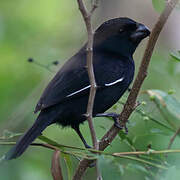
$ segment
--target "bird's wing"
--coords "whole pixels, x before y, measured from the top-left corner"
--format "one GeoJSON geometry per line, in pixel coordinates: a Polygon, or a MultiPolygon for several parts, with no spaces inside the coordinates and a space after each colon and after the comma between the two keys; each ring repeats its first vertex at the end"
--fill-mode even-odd
{"type": "MultiPolygon", "coordinates": [[[[66,100],[79,97],[83,95],[87,95],[89,92],[90,88],[90,84],[88,76],[87,69],[85,68],[86,62],[85,60],[86,56],[81,54],[82,55],[78,54],[78,55],[70,59],[60,70],[51,81],[45,90],[40,99],[35,109],[35,112],[46,108],[62,102],[66,100]]],[[[97,84],[100,88],[98,88],[98,91],[105,88],[112,86],[123,81],[124,80],[123,73],[124,75],[123,69],[125,68],[117,68],[117,71],[115,71],[117,65],[108,65],[108,63],[99,64],[97,60],[96,62],[98,63],[94,66],[95,75],[97,84]]],[[[118,63],[113,63],[116,64],[118,63]]]]}
{"type": "Polygon", "coordinates": [[[37,104],[34,112],[41,110],[54,105],[58,103],[60,103],[65,100],[76,94],[78,95],[82,93],[83,94],[89,91],[88,88],[84,88],[89,85],[89,80],[86,68],[85,69],[85,57],[81,56],[81,57],[84,61],[79,58],[75,56],[65,63],[65,64],[50,82],[44,91],[38,103],[37,104]],[[83,89],[82,92],[78,90],[83,89]],[[78,94],[74,92],[79,92],[79,94],[78,94]]]}

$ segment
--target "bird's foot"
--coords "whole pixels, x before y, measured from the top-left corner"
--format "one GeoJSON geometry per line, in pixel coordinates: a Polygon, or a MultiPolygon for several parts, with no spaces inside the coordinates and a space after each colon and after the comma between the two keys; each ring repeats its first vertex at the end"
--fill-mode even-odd
{"type": "Polygon", "coordinates": [[[96,162],[91,162],[93,163],[89,164],[89,168],[92,168],[96,166],[96,162]]]}
{"type": "Polygon", "coordinates": [[[128,134],[128,129],[126,125],[124,126],[121,125],[118,120],[119,116],[119,114],[115,113],[100,113],[95,115],[97,116],[95,117],[109,117],[113,118],[114,122],[114,126],[120,129],[120,130],[125,129],[125,133],[128,134]]]}
{"type": "Polygon", "coordinates": [[[135,105],[135,109],[136,108],[141,105],[141,102],[139,101],[137,101],[135,105]]]}
{"type": "Polygon", "coordinates": [[[91,145],[90,147],[87,143],[83,145],[86,147],[84,148],[91,149],[92,149],[91,145]]]}
{"type": "Polygon", "coordinates": [[[118,120],[118,116],[117,118],[115,117],[113,118],[114,122],[114,126],[120,129],[121,130],[123,130],[124,129],[126,134],[128,134],[128,129],[126,125],[126,123],[124,126],[119,123],[118,120]]]}

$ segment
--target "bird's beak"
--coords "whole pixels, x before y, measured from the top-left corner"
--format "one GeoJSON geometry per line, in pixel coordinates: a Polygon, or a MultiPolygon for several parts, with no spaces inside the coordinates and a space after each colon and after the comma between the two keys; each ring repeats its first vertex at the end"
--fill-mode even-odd
{"type": "Polygon", "coordinates": [[[137,27],[137,29],[131,34],[130,38],[132,42],[139,42],[143,39],[150,35],[150,31],[146,26],[142,24],[138,24],[137,27]]]}

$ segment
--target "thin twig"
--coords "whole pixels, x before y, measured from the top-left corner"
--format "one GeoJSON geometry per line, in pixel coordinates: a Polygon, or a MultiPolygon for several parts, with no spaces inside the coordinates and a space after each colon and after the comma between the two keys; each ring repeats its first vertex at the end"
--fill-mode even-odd
{"type": "Polygon", "coordinates": [[[91,12],[90,10],[91,15],[92,15],[94,11],[95,11],[98,6],[99,2],[99,0],[94,0],[92,5],[91,12]]]}
{"type": "MultiPolygon", "coordinates": [[[[97,180],[103,180],[102,177],[99,167],[98,167],[96,163],[96,168],[97,180]]],[[[97,164],[97,161],[96,162],[97,164]]]]}
{"type": "MultiPolygon", "coordinates": [[[[151,34],[140,66],[139,71],[134,83],[131,91],[129,95],[126,103],[121,113],[119,118],[121,122],[122,125],[125,125],[134,109],[137,97],[141,87],[144,80],[147,75],[147,71],[150,61],[154,48],[160,33],[166,22],[168,18],[175,6],[178,2],[178,0],[170,0],[166,1],[166,6],[164,10],[161,14],[153,29],[151,34]]],[[[113,140],[115,138],[119,131],[119,129],[113,126],[112,126],[108,132],[104,135],[99,144],[99,148],[100,150],[104,150],[113,140]]],[[[88,161],[85,159],[80,162],[80,163],[75,173],[75,177],[76,176],[78,175],[79,179],[81,179],[85,172],[87,168],[92,161],[88,161]]]]}
{"type": "Polygon", "coordinates": [[[50,65],[52,64],[46,65],[45,65],[36,61],[34,61],[36,60],[32,58],[28,58],[28,62],[31,63],[32,63],[47,70],[48,70],[48,71],[53,73],[54,72],[50,69],[50,65]]]}
{"type": "Polygon", "coordinates": [[[96,92],[97,87],[96,83],[95,78],[93,67],[93,45],[94,31],[92,25],[91,18],[93,13],[97,7],[97,4],[92,6],[92,8],[90,12],[89,13],[83,1],[81,0],[77,0],[79,7],[79,9],[83,17],[86,27],[88,36],[88,40],[86,49],[87,53],[87,69],[91,87],[90,90],[89,98],[87,108],[87,112],[86,114],[90,130],[93,144],[94,149],[98,149],[98,144],[95,131],[92,120],[92,116],[93,110],[94,100],[96,92]]]}
{"type": "MultiPolygon", "coordinates": [[[[87,69],[91,87],[88,101],[87,110],[86,114],[90,131],[94,149],[98,150],[99,149],[99,145],[97,139],[95,129],[93,123],[93,118],[92,118],[94,102],[97,86],[96,84],[93,66],[93,49],[94,31],[92,25],[91,18],[93,14],[93,13],[98,6],[98,0],[96,0],[94,1],[91,9],[89,13],[88,11],[83,1],[84,0],[77,0],[79,7],[79,9],[82,15],[86,26],[88,37],[87,48],[86,46],[87,56],[86,60],[87,62],[87,69]]],[[[101,179],[101,176],[98,170],[98,168],[96,164],[97,174],[97,179],[101,179]]],[[[74,180],[78,179],[79,180],[81,178],[74,176],[73,178],[74,180]]]]}
{"type": "Polygon", "coordinates": [[[173,124],[171,120],[169,120],[165,113],[163,111],[158,103],[154,100],[155,101],[153,101],[161,115],[166,122],[170,124],[173,129],[176,129],[175,125],[173,124]]]}
{"type": "Polygon", "coordinates": [[[54,150],[56,151],[57,149],[58,148],[54,146],[49,144],[39,143],[31,143],[31,146],[37,146],[44,147],[49,149],[54,150]]]}
{"type": "MultiPolygon", "coordinates": [[[[146,151],[138,151],[124,152],[120,152],[112,153],[101,151],[100,150],[90,149],[91,152],[95,152],[99,154],[111,156],[119,156],[136,155],[142,155],[159,154],[176,153],[180,153],[180,149],[173,149],[157,150],[152,150],[150,149],[146,151]]],[[[77,151],[69,151],[63,150],[63,146],[64,147],[66,148],[66,145],[62,146],[64,145],[61,146],[62,149],[60,149],[60,147],[49,144],[39,143],[31,143],[30,146],[36,146],[42,147],[53,150],[57,151],[59,150],[63,152],[63,153],[72,154],[74,156],[76,154],[81,152],[77,151]]],[[[15,142],[0,142],[0,145],[14,145],[17,143],[15,142]]],[[[77,147],[72,148],[78,150],[81,148],[77,147]]],[[[81,149],[87,153],[87,149],[83,148],[85,149],[81,149]]],[[[87,155],[88,156],[90,156],[89,152],[87,155]]],[[[97,158],[93,156],[93,160],[95,158],[97,158]]]]}
{"type": "Polygon", "coordinates": [[[180,126],[176,131],[175,133],[170,140],[168,145],[168,149],[170,149],[176,137],[180,132],[180,126]]]}
{"type": "Polygon", "coordinates": [[[128,152],[113,153],[112,155],[115,156],[130,155],[145,155],[156,154],[160,154],[175,153],[180,153],[180,150],[176,149],[178,150],[160,150],[158,151],[154,150],[142,151],[128,152]]]}
{"type": "MultiPolygon", "coordinates": [[[[161,126],[167,129],[172,132],[176,131],[171,127],[170,127],[163,123],[154,118],[146,113],[140,109],[135,109],[135,112],[142,116],[143,117],[148,117],[148,119],[161,126]]],[[[120,101],[117,103],[124,105],[125,103],[120,101]]]]}
{"type": "MultiPolygon", "coordinates": [[[[57,147],[54,146],[49,144],[39,143],[32,143],[29,145],[33,146],[37,146],[44,147],[48,149],[55,150],[57,150],[57,147]]],[[[17,143],[15,142],[0,142],[0,145],[14,145],[17,143]]]]}
{"type": "MultiPolygon", "coordinates": [[[[172,150],[164,150],[158,151],[152,150],[144,151],[128,152],[124,152],[110,153],[93,149],[89,150],[92,152],[96,152],[100,154],[110,156],[122,158],[132,160],[143,163],[143,164],[162,169],[167,169],[167,167],[160,164],[157,164],[150,161],[148,161],[144,159],[146,157],[140,158],[139,159],[139,155],[144,155],[159,154],[178,153],[180,153],[180,149],[172,150]],[[138,157],[133,157],[133,156],[137,156],[138,157]]],[[[56,153],[57,155],[57,151],[74,156],[80,157],[86,159],[86,161],[83,160],[80,162],[84,163],[84,167],[83,165],[79,172],[83,173],[86,169],[86,166],[90,165],[88,164],[94,162],[97,160],[97,156],[92,155],[86,152],[85,153],[73,151],[67,151],[59,148],[58,144],[54,145],[50,144],[32,143],[31,146],[41,146],[50,149],[54,150],[56,153]]],[[[1,145],[13,145],[17,142],[1,142],[1,145]]],[[[98,180],[101,180],[102,178],[100,172],[99,173],[98,180]]],[[[56,155],[56,162],[52,162],[57,164],[58,158],[56,155]]],[[[0,160],[4,160],[4,155],[0,160]]],[[[56,170],[61,174],[62,174],[57,168],[56,170]]],[[[152,160],[154,161],[155,160],[151,158],[151,160],[152,160]]],[[[87,151],[87,149],[83,149],[86,151],[87,151]]],[[[79,149],[78,146],[77,149],[79,149]]],[[[58,166],[53,166],[56,167],[58,166]]],[[[62,149],[62,146],[61,147],[62,149]]],[[[147,157],[146,158],[147,160],[147,157]]]]}

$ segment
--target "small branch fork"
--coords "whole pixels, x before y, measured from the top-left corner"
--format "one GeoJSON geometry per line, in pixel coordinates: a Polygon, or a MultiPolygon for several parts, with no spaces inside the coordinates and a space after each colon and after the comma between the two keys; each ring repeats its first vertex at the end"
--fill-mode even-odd
{"type": "MultiPolygon", "coordinates": [[[[166,6],[164,10],[161,14],[154,27],[152,31],[142,60],[141,63],[138,74],[135,80],[131,91],[129,95],[125,105],[119,117],[120,122],[122,126],[125,126],[131,114],[134,110],[136,105],[136,100],[143,82],[147,75],[147,72],[148,68],[154,48],[160,33],[172,11],[175,7],[178,2],[178,0],[166,0],[166,6]]],[[[100,150],[104,150],[113,140],[115,138],[119,131],[119,129],[113,126],[112,126],[108,132],[104,135],[99,143],[99,148],[100,150]]],[[[73,180],[80,180],[84,174],[89,165],[92,161],[86,159],[82,159],[84,160],[81,160],[73,178],[73,180]]],[[[87,13],[85,13],[84,12],[83,9],[80,9],[82,13],[84,13],[84,19],[87,24],[87,28],[89,25],[89,20],[86,20],[87,17],[89,17],[87,13]]],[[[91,90],[92,92],[93,88],[95,92],[96,88],[95,84],[94,83],[94,88],[91,85],[91,90]]],[[[78,0],[80,7],[83,4],[81,0],[78,0]]],[[[90,31],[92,32],[89,34],[92,39],[93,35],[91,33],[94,31],[90,31]]],[[[89,51],[90,56],[89,59],[92,57],[91,51],[89,51]]],[[[91,46],[93,41],[89,40],[91,46]]],[[[92,75],[91,78],[93,77],[92,75]]]]}
{"type": "Polygon", "coordinates": [[[170,149],[175,139],[180,132],[180,127],[179,127],[171,138],[168,145],[168,149],[170,149]]]}
{"type": "Polygon", "coordinates": [[[88,13],[88,11],[83,1],[84,0],[77,0],[79,8],[80,11],[82,15],[86,26],[88,37],[87,48],[86,46],[87,54],[87,69],[90,82],[91,85],[89,98],[87,108],[87,112],[86,114],[90,130],[93,144],[94,149],[96,149],[98,150],[99,148],[96,136],[95,130],[93,124],[92,117],[94,101],[95,96],[97,87],[96,83],[95,78],[93,67],[93,44],[94,32],[91,21],[93,12],[94,12],[98,5],[98,1],[97,0],[95,1],[94,2],[90,11],[88,13]]]}
{"type": "MultiPolygon", "coordinates": [[[[92,17],[93,13],[96,9],[98,6],[98,1],[100,0],[94,0],[90,11],[88,13],[88,11],[83,1],[84,0],[77,0],[79,8],[80,11],[82,15],[86,26],[88,37],[87,48],[86,46],[87,56],[86,60],[87,62],[87,69],[91,87],[88,101],[87,110],[86,114],[90,131],[93,144],[93,148],[97,150],[99,149],[99,145],[97,139],[95,129],[93,123],[93,118],[92,118],[94,102],[97,86],[96,84],[94,72],[93,67],[93,48],[94,32],[92,24],[92,17]]],[[[96,166],[97,176],[97,180],[98,180],[102,179],[99,171],[97,165],[96,166]]],[[[79,177],[74,176],[74,180],[76,179],[79,180],[79,177]]]]}

